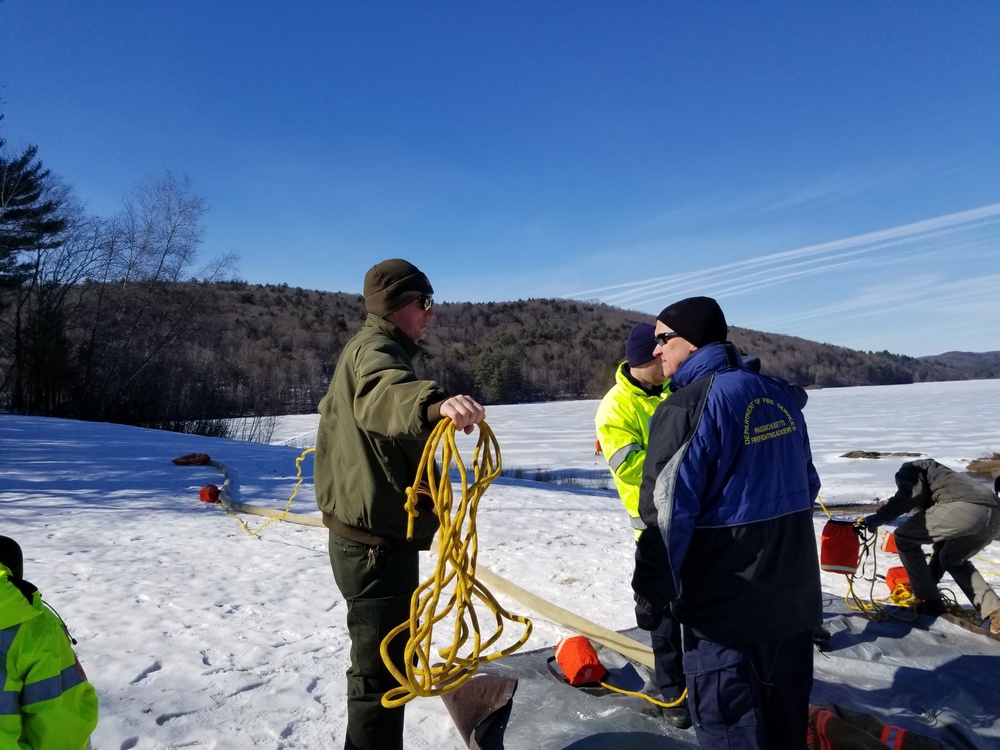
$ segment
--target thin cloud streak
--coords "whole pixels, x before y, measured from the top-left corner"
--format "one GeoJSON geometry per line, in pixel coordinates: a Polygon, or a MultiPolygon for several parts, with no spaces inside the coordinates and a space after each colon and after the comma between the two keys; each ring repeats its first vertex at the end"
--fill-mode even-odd
{"type": "Polygon", "coordinates": [[[777,310],[773,306],[740,316],[740,325],[757,330],[779,332],[865,351],[890,351],[918,357],[950,351],[1000,351],[996,333],[1000,328],[1000,310],[995,301],[995,290],[1000,283],[1000,274],[944,281],[936,274],[923,270],[934,266],[920,265],[921,273],[894,277],[889,281],[857,289],[853,295],[827,304],[808,305],[808,309],[785,315],[771,315],[777,310]]]}
{"type": "MultiPolygon", "coordinates": [[[[979,310],[984,313],[997,307],[992,297],[1000,282],[1000,274],[947,282],[932,274],[921,274],[897,279],[892,282],[867,288],[851,297],[836,303],[812,308],[805,311],[769,318],[768,322],[773,325],[795,324],[825,318],[858,319],[873,315],[896,314],[914,311],[924,318],[929,316],[938,318],[964,315],[967,309],[979,310]]],[[[978,322],[972,318],[970,325],[978,322]]]]}
{"type": "Polygon", "coordinates": [[[635,232],[655,231],[667,225],[692,225],[707,221],[717,222],[721,219],[753,216],[801,207],[822,205],[841,200],[872,194],[913,178],[913,169],[904,170],[883,165],[833,172],[804,186],[781,186],[744,195],[736,199],[719,196],[705,197],[670,209],[636,225],[635,232]]]}
{"type": "Polygon", "coordinates": [[[706,286],[720,289],[720,296],[732,291],[732,279],[738,274],[745,278],[747,271],[755,274],[770,273],[769,279],[757,285],[747,284],[741,285],[741,291],[773,285],[785,279],[773,275],[776,267],[796,261],[820,264],[810,272],[814,275],[844,266],[844,250],[853,255],[869,254],[885,249],[946,238],[958,232],[964,232],[1000,221],[1000,204],[992,204],[980,208],[959,212],[847,238],[720,265],[715,267],[575,292],[563,296],[571,298],[599,299],[609,304],[640,305],[657,297],[662,292],[668,290],[678,296],[696,287],[704,294],[706,286]]]}

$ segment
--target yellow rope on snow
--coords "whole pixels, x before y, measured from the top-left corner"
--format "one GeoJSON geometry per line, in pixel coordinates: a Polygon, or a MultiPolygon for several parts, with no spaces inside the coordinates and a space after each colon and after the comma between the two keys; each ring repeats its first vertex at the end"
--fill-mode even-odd
{"type": "MultiPolygon", "coordinates": [[[[256,528],[252,530],[242,518],[228,508],[229,501],[227,497],[220,504],[226,514],[236,519],[247,533],[252,536],[257,536],[270,524],[276,521],[284,520],[290,511],[291,505],[299,490],[304,480],[302,473],[302,462],[308,454],[315,452],[315,447],[305,449],[296,460],[297,480],[292,493],[287,502],[284,510],[281,514],[269,519],[256,528]]],[[[210,461],[209,465],[223,466],[217,462],[210,461]]]]}
{"type": "MultiPolygon", "coordinates": [[[[445,665],[427,667],[426,649],[421,655],[420,681],[413,679],[419,672],[409,668],[405,676],[392,664],[387,654],[387,644],[404,629],[410,628],[415,616],[417,620],[427,599],[420,601],[420,592],[439,579],[446,554],[440,554],[434,577],[415,593],[410,620],[392,631],[381,644],[380,652],[389,669],[401,685],[388,693],[392,706],[402,705],[418,695],[440,695],[460,687],[475,673],[479,663],[493,661],[516,651],[527,641],[531,631],[531,622],[527,618],[511,615],[501,608],[483,584],[475,580],[475,561],[478,545],[475,534],[475,513],[478,502],[488,485],[500,474],[501,464],[499,447],[493,433],[485,422],[480,424],[481,435],[472,460],[476,467],[473,485],[468,484],[467,472],[455,445],[455,430],[450,420],[441,420],[429,439],[418,470],[418,477],[428,473],[427,483],[408,488],[407,510],[410,514],[407,536],[412,536],[413,519],[418,513],[416,508],[420,494],[429,494],[434,501],[435,512],[442,519],[448,517],[453,501],[451,482],[447,481],[439,486],[433,470],[433,459],[442,436],[446,439],[442,460],[442,476],[447,478],[452,458],[456,461],[462,481],[463,494],[461,503],[448,529],[443,519],[439,536],[441,551],[445,549],[445,537],[449,539],[448,546],[454,551],[460,521],[468,519],[470,525],[465,544],[459,546],[458,559],[472,563],[461,568],[464,584],[461,589],[467,598],[470,592],[484,601],[497,619],[498,631],[484,644],[479,643],[478,620],[473,609],[470,613],[475,639],[472,657],[454,660],[452,671],[455,676],[446,673],[445,665]],[[503,617],[524,624],[526,629],[521,639],[512,647],[482,658],[481,651],[495,642],[501,634],[503,617]],[[445,512],[439,507],[439,496],[445,512]]],[[[223,471],[225,478],[220,505],[226,514],[236,519],[248,534],[255,537],[272,521],[287,520],[291,505],[303,481],[301,463],[316,448],[308,448],[296,460],[297,482],[283,512],[273,516],[254,531],[228,506],[254,513],[273,512],[269,509],[235,503],[226,496],[229,478],[226,466],[214,460],[207,463],[223,471]]],[[[635,696],[662,707],[679,706],[688,697],[686,688],[677,700],[670,702],[660,701],[645,693],[630,691],[602,683],[605,688],[618,693],[635,696]]],[[[457,618],[456,627],[457,638],[451,647],[442,651],[443,659],[456,652],[467,637],[469,629],[458,627],[461,618],[457,618]]],[[[468,604],[454,602],[460,590],[456,582],[456,593],[447,606],[463,610],[468,604]]],[[[607,640],[589,631],[589,636],[608,646],[607,640]]],[[[310,522],[318,519],[290,514],[297,520],[310,522]]],[[[429,647],[431,632],[419,628],[429,647]]],[[[431,620],[431,625],[449,614],[448,608],[440,616],[431,620]]],[[[440,589],[433,591],[435,607],[439,601],[440,589]]],[[[443,586],[449,584],[457,572],[445,578],[443,586]]],[[[650,647],[634,642],[635,647],[648,651],[650,647]]],[[[406,651],[416,653],[417,647],[410,648],[413,638],[406,651]]],[[[621,643],[610,644],[621,652],[621,643]]],[[[647,666],[652,668],[651,655],[647,666]]],[[[323,526],[318,522],[310,525],[323,526]]]]}
{"type": "Polygon", "coordinates": [[[420,512],[417,507],[421,495],[429,495],[440,524],[437,562],[433,575],[416,589],[412,597],[410,618],[391,631],[379,645],[382,659],[400,686],[385,692],[380,703],[387,708],[400,706],[415,698],[442,695],[458,688],[471,679],[480,665],[510,655],[526,643],[532,628],[530,619],[507,612],[475,577],[478,548],[476,514],[479,501],[489,484],[501,473],[500,447],[486,422],[479,423],[480,436],[474,452],[472,482],[455,443],[455,426],[449,418],[438,422],[425,446],[414,483],[407,491],[406,508],[409,514],[408,538],[412,538],[413,520],[420,512]],[[433,627],[447,617],[453,617],[452,644],[438,651],[443,663],[431,664],[433,627]],[[484,654],[501,637],[504,619],[523,624],[525,632],[513,646],[484,654]],[[388,643],[405,632],[409,632],[404,654],[405,672],[393,664],[388,652],[388,643]],[[495,618],[496,630],[484,641],[481,635],[481,625],[475,607],[476,599],[486,605],[495,618]],[[449,468],[454,461],[460,477],[461,497],[455,504],[449,468]],[[435,468],[435,456],[440,449],[440,477],[435,468]],[[442,605],[445,589],[450,586],[453,592],[442,605]],[[467,651],[461,651],[471,636],[472,642],[467,651]]]}

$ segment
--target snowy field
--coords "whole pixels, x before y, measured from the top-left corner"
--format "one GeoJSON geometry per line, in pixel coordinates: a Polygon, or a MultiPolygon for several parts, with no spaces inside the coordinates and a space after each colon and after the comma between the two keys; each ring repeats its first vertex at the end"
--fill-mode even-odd
{"type": "MultiPolygon", "coordinates": [[[[349,648],[342,601],[330,575],[323,529],[275,522],[255,536],[217,507],[197,501],[200,487],[222,481],[214,467],[175,467],[170,459],[191,452],[206,452],[232,470],[234,500],[282,510],[296,483],[295,459],[314,442],[317,416],[281,418],[270,445],[234,442],[103,424],[0,415],[0,533],[16,538],[25,550],[25,573],[65,619],[78,642],[77,652],[100,697],[101,719],[93,740],[96,750],[259,747],[292,750],[341,745],[345,713],[343,693],[349,648]]],[[[595,401],[487,407],[487,421],[499,440],[504,465],[520,478],[500,478],[490,487],[479,508],[480,565],[583,617],[617,631],[634,627],[630,590],[632,540],[628,522],[614,491],[602,488],[606,465],[593,451],[595,401]],[[525,479],[539,469],[551,477],[574,478],[568,486],[525,479]]],[[[970,647],[942,621],[892,632],[892,623],[871,629],[862,615],[839,612],[846,589],[844,576],[823,573],[824,589],[829,593],[828,626],[840,648],[837,658],[816,657],[821,698],[847,702],[921,726],[959,748],[1000,748],[1000,702],[988,677],[1000,673],[1000,647],[988,639],[970,647]],[[931,697],[899,689],[898,677],[958,671],[961,689],[931,697]]],[[[915,452],[963,471],[968,461],[1000,450],[1000,380],[812,391],[805,412],[825,503],[830,509],[887,498],[894,491],[893,476],[903,458],[846,459],[848,450],[915,452]]],[[[406,747],[457,750],[464,747],[439,699],[418,699],[407,707],[406,747]]],[[[510,610],[533,617],[534,631],[525,649],[548,648],[569,631],[500,596],[510,610]]],[[[291,510],[315,515],[311,456],[302,463],[305,479],[291,510]]],[[[976,564],[1000,587],[1000,542],[981,552],[976,564]]],[[[252,531],[267,519],[242,516],[252,531]]],[[[688,736],[663,747],[688,747],[694,735],[688,736]]],[[[471,453],[475,437],[459,437],[471,453]]],[[[879,570],[899,563],[886,555],[879,570]]],[[[826,517],[816,515],[817,537],[826,517]]]]}

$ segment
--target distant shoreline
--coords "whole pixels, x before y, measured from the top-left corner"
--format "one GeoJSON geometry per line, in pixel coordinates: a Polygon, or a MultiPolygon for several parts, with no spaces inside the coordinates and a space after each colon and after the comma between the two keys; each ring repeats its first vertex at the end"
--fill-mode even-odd
{"type": "MultiPolygon", "coordinates": [[[[873,502],[865,504],[850,504],[836,505],[824,504],[831,514],[848,514],[867,515],[873,512],[878,508],[877,503],[873,502]]],[[[822,506],[817,503],[817,507],[814,510],[814,515],[824,515],[825,513],[822,506]]]]}

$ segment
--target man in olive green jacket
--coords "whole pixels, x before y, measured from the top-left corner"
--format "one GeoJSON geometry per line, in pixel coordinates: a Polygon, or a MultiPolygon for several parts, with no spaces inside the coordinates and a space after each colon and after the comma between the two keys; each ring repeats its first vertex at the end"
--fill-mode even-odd
{"type": "Polygon", "coordinates": [[[77,660],[62,621],[43,603],[38,588],[23,579],[22,556],[19,545],[9,537],[0,536],[0,747],[22,750],[81,750],[87,746],[98,719],[98,698],[77,660]]]}
{"type": "MultiPolygon", "coordinates": [[[[368,316],[361,331],[350,340],[341,353],[327,395],[321,400],[314,475],[317,502],[329,531],[329,552],[335,580],[347,603],[347,623],[351,641],[351,665],[347,672],[348,716],[345,750],[396,750],[402,748],[404,708],[384,709],[380,702],[383,694],[398,684],[383,663],[379,651],[381,640],[389,631],[409,618],[410,598],[419,584],[418,550],[428,549],[439,524],[429,501],[415,520],[413,538],[407,540],[406,488],[413,484],[424,446],[435,424],[446,416],[468,434],[485,417],[485,409],[470,396],[449,396],[436,382],[418,379],[412,364],[421,351],[418,344],[434,316],[431,285],[422,271],[403,259],[389,259],[373,266],[365,276],[364,295],[368,316]]],[[[388,650],[395,664],[402,669],[404,641],[397,637],[388,650]]]]}

